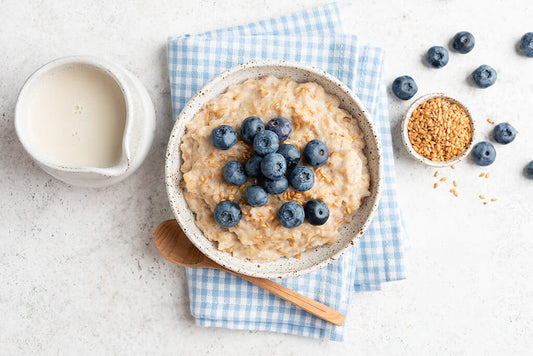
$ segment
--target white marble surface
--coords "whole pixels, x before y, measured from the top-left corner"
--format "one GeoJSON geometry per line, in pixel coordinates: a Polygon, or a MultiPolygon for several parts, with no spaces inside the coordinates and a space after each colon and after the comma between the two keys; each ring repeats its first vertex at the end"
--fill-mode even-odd
{"type": "MultiPolygon", "coordinates": [[[[533,5],[527,0],[509,2],[421,1],[340,1],[345,28],[364,40],[387,49],[386,73],[388,84],[398,75],[410,74],[417,80],[421,94],[441,89],[471,105],[485,136],[491,127],[485,120],[488,116],[497,122],[510,121],[520,132],[514,144],[497,147],[498,159],[488,170],[466,162],[440,172],[449,179],[445,186],[433,191],[433,169],[425,168],[406,156],[395,133],[399,195],[412,241],[407,280],[386,285],[383,291],[355,295],[346,327],[346,342],[329,342],[279,334],[197,328],[189,313],[184,270],[161,259],[152,243],[152,233],[159,222],[172,216],[166,199],[163,181],[164,150],[171,126],[169,93],[164,45],[168,34],[195,33],[296,11],[323,1],[134,1],[113,1],[97,7],[92,1],[54,1],[38,2],[2,0],[0,4],[0,211],[0,354],[67,354],[71,353],[116,354],[150,353],[196,355],[205,354],[325,354],[357,352],[361,354],[527,354],[533,345],[533,183],[522,174],[522,169],[533,156],[533,60],[517,54],[515,46],[522,33],[533,30],[533,5]],[[48,176],[31,161],[16,138],[13,125],[13,112],[18,90],[30,72],[53,58],[74,54],[92,54],[116,60],[136,74],[147,87],[156,107],[158,122],[156,139],[146,162],[136,174],[116,186],[100,190],[72,188],[48,176]],[[422,55],[431,45],[446,44],[456,31],[466,29],[476,34],[476,49],[468,55],[451,54],[450,62],[444,69],[432,70],[422,64],[422,55]],[[498,69],[498,83],[487,90],[474,89],[466,80],[469,72],[484,62],[498,69]],[[459,183],[459,199],[447,192],[452,179],[459,183]],[[499,199],[483,207],[478,194],[499,199]],[[490,172],[490,179],[477,178],[484,170],[490,172]]],[[[409,104],[390,98],[391,118],[395,126],[409,104]]]]}

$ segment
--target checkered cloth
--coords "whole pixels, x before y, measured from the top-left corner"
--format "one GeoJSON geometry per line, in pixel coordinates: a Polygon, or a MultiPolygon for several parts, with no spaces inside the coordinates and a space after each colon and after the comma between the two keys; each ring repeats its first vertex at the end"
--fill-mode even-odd
{"type": "MultiPolygon", "coordinates": [[[[276,281],[347,315],[353,291],[379,290],[383,282],[405,279],[404,262],[405,234],[396,196],[393,152],[383,72],[383,52],[380,48],[360,45],[356,36],[343,34],[337,4],[330,4],[296,14],[236,27],[195,35],[187,35],[168,38],[168,62],[174,117],[178,115],[187,100],[209,80],[224,70],[241,63],[256,59],[281,59],[306,63],[325,70],[348,85],[364,103],[375,121],[381,135],[384,154],[384,188],[380,206],[368,230],[356,245],[335,262],[320,270],[303,276],[276,281]]],[[[274,331],[337,340],[343,340],[343,327],[334,326],[239,278],[220,270],[187,268],[187,273],[191,310],[199,325],[241,329],[274,331]]]]}

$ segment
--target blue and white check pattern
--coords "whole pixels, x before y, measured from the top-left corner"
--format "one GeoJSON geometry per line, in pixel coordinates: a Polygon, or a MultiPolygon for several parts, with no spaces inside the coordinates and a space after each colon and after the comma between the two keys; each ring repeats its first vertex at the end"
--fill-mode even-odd
{"type": "MultiPolygon", "coordinates": [[[[178,115],[187,100],[209,80],[222,71],[241,63],[256,59],[281,59],[302,62],[324,69],[348,85],[365,104],[375,121],[381,135],[385,162],[384,189],[378,212],[368,230],[357,244],[340,259],[321,270],[302,276],[278,281],[290,288],[346,314],[354,291],[379,290],[383,282],[405,279],[404,252],[406,237],[395,191],[395,177],[391,135],[383,70],[383,52],[380,48],[359,45],[357,37],[343,34],[337,4],[330,4],[300,13],[251,24],[190,36],[170,37],[168,41],[168,61],[174,118],[178,115]]],[[[235,276],[218,270],[186,268],[192,314],[199,325],[241,329],[274,331],[335,340],[343,340],[343,327],[334,326],[235,276]]]]}

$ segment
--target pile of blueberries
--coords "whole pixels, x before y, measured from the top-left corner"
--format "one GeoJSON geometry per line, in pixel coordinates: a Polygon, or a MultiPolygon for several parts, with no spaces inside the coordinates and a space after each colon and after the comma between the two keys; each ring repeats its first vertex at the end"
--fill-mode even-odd
{"type": "MultiPolygon", "coordinates": [[[[395,96],[403,100],[409,100],[417,93],[418,89],[416,83],[412,77],[405,75],[395,79],[392,85],[392,90],[395,96]]],[[[474,145],[472,152],[472,158],[475,163],[481,166],[487,166],[493,163],[496,158],[496,150],[490,142],[484,141],[474,145]]],[[[497,72],[491,67],[487,65],[481,65],[470,76],[473,83],[480,88],[487,88],[491,86],[496,82],[497,76],[497,72]]],[[[448,63],[449,57],[448,50],[441,46],[434,46],[429,49],[426,54],[426,61],[428,65],[434,68],[442,68],[448,63]]],[[[462,31],[455,35],[452,41],[452,48],[459,53],[464,54],[468,53],[474,48],[475,42],[474,36],[470,32],[462,31]]],[[[495,126],[492,135],[495,142],[502,144],[507,144],[513,141],[516,136],[516,131],[513,126],[507,123],[502,123],[495,126]]],[[[528,32],[521,37],[518,47],[521,53],[528,57],[533,57],[533,32],[528,32]]],[[[528,177],[533,179],[533,160],[526,167],[526,173],[528,177]]]]}
{"type": "MultiPolygon", "coordinates": [[[[405,75],[395,79],[392,85],[392,90],[395,96],[403,100],[409,100],[417,93],[418,89],[417,84],[411,76],[405,75]]],[[[475,85],[480,88],[487,88],[491,86],[496,82],[497,76],[496,70],[488,65],[482,65],[471,73],[470,78],[475,85]]],[[[435,68],[443,68],[448,62],[449,58],[449,54],[447,49],[441,46],[433,46],[426,53],[426,61],[429,66],[435,68]]],[[[470,32],[462,31],[455,35],[452,41],[452,46],[455,51],[462,54],[469,53],[474,48],[475,42],[474,36],[470,32]]],[[[529,32],[523,35],[519,43],[519,49],[526,57],[533,57],[533,32],[529,32]]]]}
{"type": "MultiPolygon", "coordinates": [[[[293,130],[291,123],[286,118],[280,117],[270,120],[266,126],[259,117],[252,116],[245,119],[242,124],[240,130],[243,141],[253,146],[255,153],[244,165],[238,161],[230,161],[224,166],[223,175],[227,183],[237,186],[243,185],[249,177],[258,179],[259,185],[251,185],[245,191],[246,202],[253,207],[265,206],[268,202],[268,194],[281,194],[288,189],[289,184],[296,190],[302,192],[313,188],[315,178],[313,170],[306,165],[298,165],[301,157],[299,149],[295,146],[290,144],[279,144],[287,139],[293,130]]],[[[289,201],[280,207],[277,214],[278,219],[285,228],[293,228],[302,224],[305,218],[311,225],[322,225],[329,219],[329,210],[326,204],[317,198],[307,202],[303,208],[298,202],[289,201]]],[[[215,220],[220,226],[228,228],[238,224],[242,216],[241,206],[232,201],[222,201],[215,207],[214,216],[215,220]]],[[[312,167],[318,167],[325,164],[329,156],[329,150],[322,141],[315,139],[307,143],[303,153],[305,162],[312,167]]],[[[227,150],[234,146],[238,139],[236,131],[230,125],[221,125],[212,130],[210,138],[211,144],[220,150],[227,150]]]]}

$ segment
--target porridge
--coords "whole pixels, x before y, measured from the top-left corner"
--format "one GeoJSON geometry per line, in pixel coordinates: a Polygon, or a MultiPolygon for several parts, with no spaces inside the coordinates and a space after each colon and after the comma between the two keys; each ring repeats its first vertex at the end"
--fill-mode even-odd
{"type": "Polygon", "coordinates": [[[339,108],[339,98],[325,92],[321,86],[315,83],[299,83],[288,78],[279,79],[273,76],[267,76],[257,80],[248,80],[240,84],[230,86],[225,93],[210,102],[188,123],[181,144],[183,180],[182,184],[186,201],[196,217],[196,224],[208,239],[216,243],[219,250],[226,251],[241,259],[260,260],[273,260],[283,257],[300,257],[301,253],[336,240],[340,224],[351,219],[369,193],[369,174],[366,157],[364,153],[365,141],[355,119],[345,111],[339,108]],[[316,168],[305,164],[303,156],[298,164],[310,168],[314,173],[314,183],[309,190],[299,191],[290,186],[281,194],[268,194],[268,202],[262,206],[251,206],[246,201],[245,192],[248,187],[262,183],[256,178],[248,178],[243,185],[231,185],[225,179],[224,168],[229,161],[238,161],[243,164],[254,155],[254,148],[240,137],[229,149],[217,149],[210,141],[211,132],[222,125],[228,125],[239,133],[244,119],[252,116],[259,117],[265,124],[274,118],[284,117],[291,123],[293,131],[283,144],[295,145],[301,153],[311,140],[321,140],[329,150],[326,163],[316,168]],[[281,206],[290,201],[304,205],[312,199],[318,199],[325,203],[329,210],[329,218],[321,225],[313,225],[307,220],[294,228],[287,228],[279,220],[277,214],[281,206]],[[238,224],[230,227],[223,227],[216,222],[214,216],[215,207],[224,201],[231,201],[239,204],[242,215],[238,224]]]}

